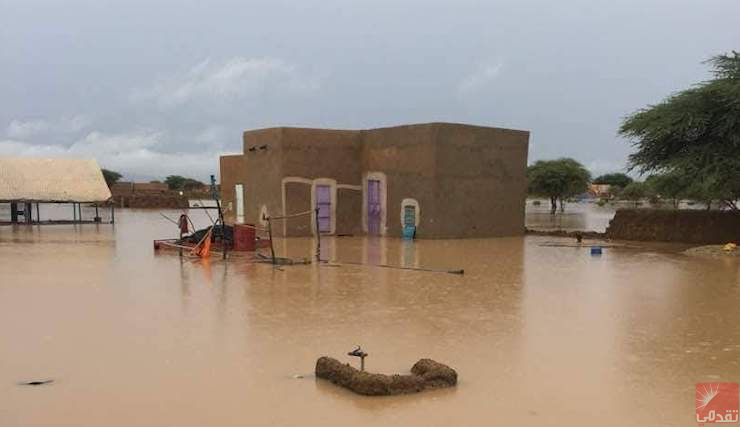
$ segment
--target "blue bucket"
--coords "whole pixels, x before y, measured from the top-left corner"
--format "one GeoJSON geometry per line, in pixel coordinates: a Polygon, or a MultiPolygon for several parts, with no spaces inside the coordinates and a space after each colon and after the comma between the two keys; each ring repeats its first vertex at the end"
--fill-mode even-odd
{"type": "Polygon", "coordinates": [[[403,228],[403,239],[408,240],[412,240],[416,237],[415,236],[416,227],[412,225],[405,225],[403,228]]]}
{"type": "Polygon", "coordinates": [[[602,247],[600,246],[592,246],[590,250],[591,255],[601,255],[602,253],[602,247]]]}

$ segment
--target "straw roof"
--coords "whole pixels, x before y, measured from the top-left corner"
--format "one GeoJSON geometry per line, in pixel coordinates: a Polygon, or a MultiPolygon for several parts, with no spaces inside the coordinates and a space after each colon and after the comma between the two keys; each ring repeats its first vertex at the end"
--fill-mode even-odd
{"type": "Polygon", "coordinates": [[[0,201],[67,202],[101,202],[110,198],[111,194],[98,165],[94,159],[57,159],[0,157],[0,201]]]}

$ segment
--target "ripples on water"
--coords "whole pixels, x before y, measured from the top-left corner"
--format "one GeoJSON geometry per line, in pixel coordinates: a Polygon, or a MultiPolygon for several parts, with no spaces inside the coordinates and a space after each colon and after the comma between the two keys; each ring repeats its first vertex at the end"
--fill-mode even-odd
{"type": "MultiPolygon", "coordinates": [[[[679,253],[684,247],[665,245],[630,249],[608,248],[601,257],[590,257],[587,247],[543,246],[547,242],[573,243],[546,237],[419,241],[412,243],[394,239],[350,238],[322,239],[323,256],[338,261],[450,269],[465,268],[465,276],[349,265],[285,267],[279,270],[238,260],[191,261],[152,253],[152,239],[173,236],[177,230],[156,212],[120,210],[116,227],[101,225],[0,228],[0,426],[204,426],[283,425],[287,426],[452,425],[622,426],[694,425],[694,383],[740,380],[740,310],[740,276],[736,262],[687,258],[679,253]],[[369,352],[368,369],[382,372],[406,371],[420,357],[431,357],[457,368],[461,380],[458,388],[391,398],[363,398],[312,378],[315,358],[325,354],[340,358],[357,343],[369,352]],[[54,384],[30,388],[16,385],[20,381],[53,378],[54,384]]],[[[278,254],[299,257],[310,256],[314,243],[310,238],[277,241],[278,254]]],[[[196,217],[199,226],[209,223],[207,217],[196,217]]]]}

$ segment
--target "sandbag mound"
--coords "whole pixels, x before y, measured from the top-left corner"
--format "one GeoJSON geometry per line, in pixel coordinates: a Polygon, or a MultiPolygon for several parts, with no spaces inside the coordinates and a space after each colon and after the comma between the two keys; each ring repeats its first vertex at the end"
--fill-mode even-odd
{"type": "Polygon", "coordinates": [[[393,395],[419,392],[427,389],[454,386],[457,381],[457,374],[452,368],[429,359],[421,359],[412,368],[412,375],[402,375],[396,374],[392,375],[378,374],[361,371],[347,364],[342,363],[330,357],[323,356],[317,360],[315,372],[317,377],[328,380],[337,385],[347,388],[356,393],[369,396],[393,395]]]}

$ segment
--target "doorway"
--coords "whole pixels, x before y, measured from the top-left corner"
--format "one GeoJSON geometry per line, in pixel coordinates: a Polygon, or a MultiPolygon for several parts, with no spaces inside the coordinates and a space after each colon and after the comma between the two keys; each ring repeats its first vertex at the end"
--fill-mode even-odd
{"type": "Polygon", "coordinates": [[[236,184],[235,187],[235,199],[234,197],[236,208],[236,215],[235,222],[238,224],[244,224],[244,214],[245,210],[244,201],[244,190],[242,184],[236,184]]]}
{"type": "Polygon", "coordinates": [[[379,180],[369,179],[367,182],[367,217],[368,235],[380,235],[382,206],[381,205],[381,189],[379,180]]]}

